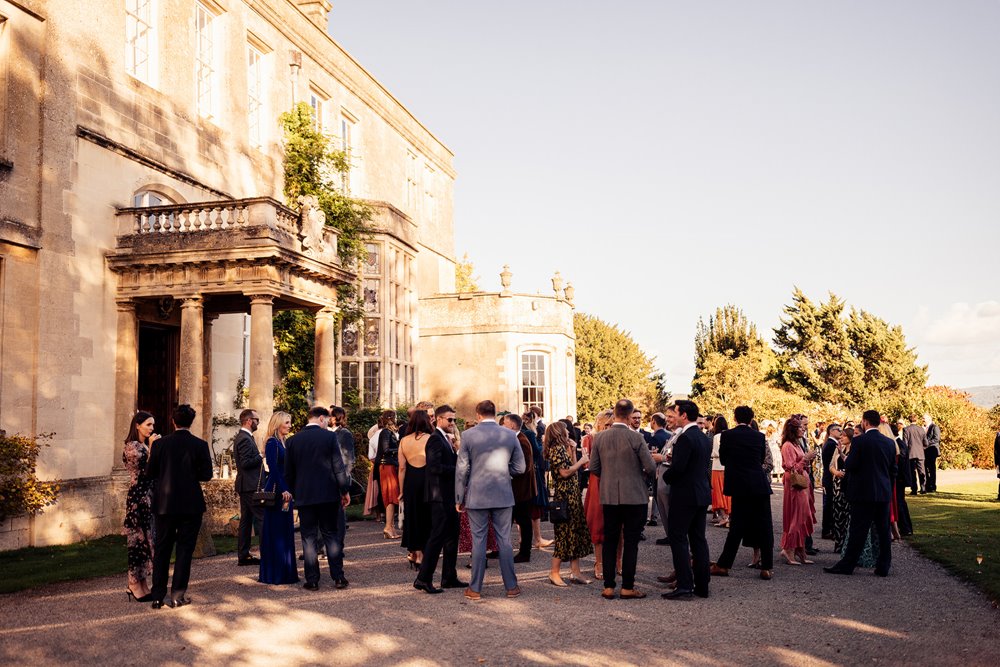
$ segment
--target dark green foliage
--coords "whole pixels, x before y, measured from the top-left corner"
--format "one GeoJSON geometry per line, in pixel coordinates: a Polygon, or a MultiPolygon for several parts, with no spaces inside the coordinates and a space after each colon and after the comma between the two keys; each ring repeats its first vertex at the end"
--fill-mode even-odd
{"type": "Polygon", "coordinates": [[[869,400],[886,393],[906,392],[922,388],[926,385],[928,378],[928,367],[918,365],[916,351],[908,346],[901,326],[891,326],[884,320],[868,312],[852,308],[846,322],[846,330],[851,353],[861,364],[863,369],[863,398],[869,400]]]}
{"type": "Polygon", "coordinates": [[[695,375],[692,385],[692,396],[698,396],[706,389],[701,378],[705,370],[708,357],[713,353],[719,353],[730,359],[737,359],[746,354],[766,348],[766,343],[759,334],[754,324],[748,320],[742,310],[733,305],[729,304],[721,308],[717,308],[715,314],[710,316],[707,324],[699,317],[695,339],[695,375]]]}
{"type": "Polygon", "coordinates": [[[280,379],[274,389],[275,411],[287,411],[292,417],[293,430],[301,429],[307,421],[307,414],[310,407],[309,398],[312,394],[314,381],[315,339],[315,315],[309,311],[291,310],[278,313],[274,318],[274,328],[275,350],[278,360],[278,370],[280,379]]]}

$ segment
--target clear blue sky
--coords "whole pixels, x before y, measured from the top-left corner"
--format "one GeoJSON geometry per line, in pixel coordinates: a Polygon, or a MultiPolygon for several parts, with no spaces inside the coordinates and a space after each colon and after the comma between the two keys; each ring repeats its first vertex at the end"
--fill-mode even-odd
{"type": "Polygon", "coordinates": [[[456,154],[455,223],[457,253],[469,252],[485,289],[499,289],[498,271],[507,262],[517,291],[548,290],[555,269],[574,284],[578,309],[622,326],[653,356],[674,392],[687,392],[693,369],[693,337],[697,320],[725,303],[736,303],[768,336],[796,284],[818,301],[830,291],[903,327],[935,382],[961,387],[1000,382],[1000,2],[991,1],[703,2],[644,2],[335,0],[330,33],[456,154]]]}

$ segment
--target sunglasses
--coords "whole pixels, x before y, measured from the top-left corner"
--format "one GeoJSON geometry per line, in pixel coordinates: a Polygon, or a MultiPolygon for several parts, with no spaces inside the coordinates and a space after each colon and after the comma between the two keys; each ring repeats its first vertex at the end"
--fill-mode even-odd
{"type": "Polygon", "coordinates": [[[446,420],[448,423],[452,423],[456,422],[456,418],[446,418],[446,420]]]}

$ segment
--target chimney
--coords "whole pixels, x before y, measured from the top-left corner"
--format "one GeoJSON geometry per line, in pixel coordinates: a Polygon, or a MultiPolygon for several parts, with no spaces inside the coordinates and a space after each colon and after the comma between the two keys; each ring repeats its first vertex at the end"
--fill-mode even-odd
{"type": "Polygon", "coordinates": [[[296,0],[296,3],[302,12],[326,34],[328,27],[328,15],[332,8],[332,4],[331,0],[296,0]]]}

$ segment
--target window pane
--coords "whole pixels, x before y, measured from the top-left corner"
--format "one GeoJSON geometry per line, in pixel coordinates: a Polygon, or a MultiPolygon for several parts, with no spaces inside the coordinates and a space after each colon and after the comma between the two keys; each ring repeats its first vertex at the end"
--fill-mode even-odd
{"type": "Polygon", "coordinates": [[[364,403],[368,406],[376,406],[381,403],[380,388],[380,362],[364,362],[364,403]]]}
{"type": "Polygon", "coordinates": [[[521,390],[522,412],[534,405],[544,408],[547,389],[545,373],[545,353],[522,353],[521,358],[521,390]]]}

